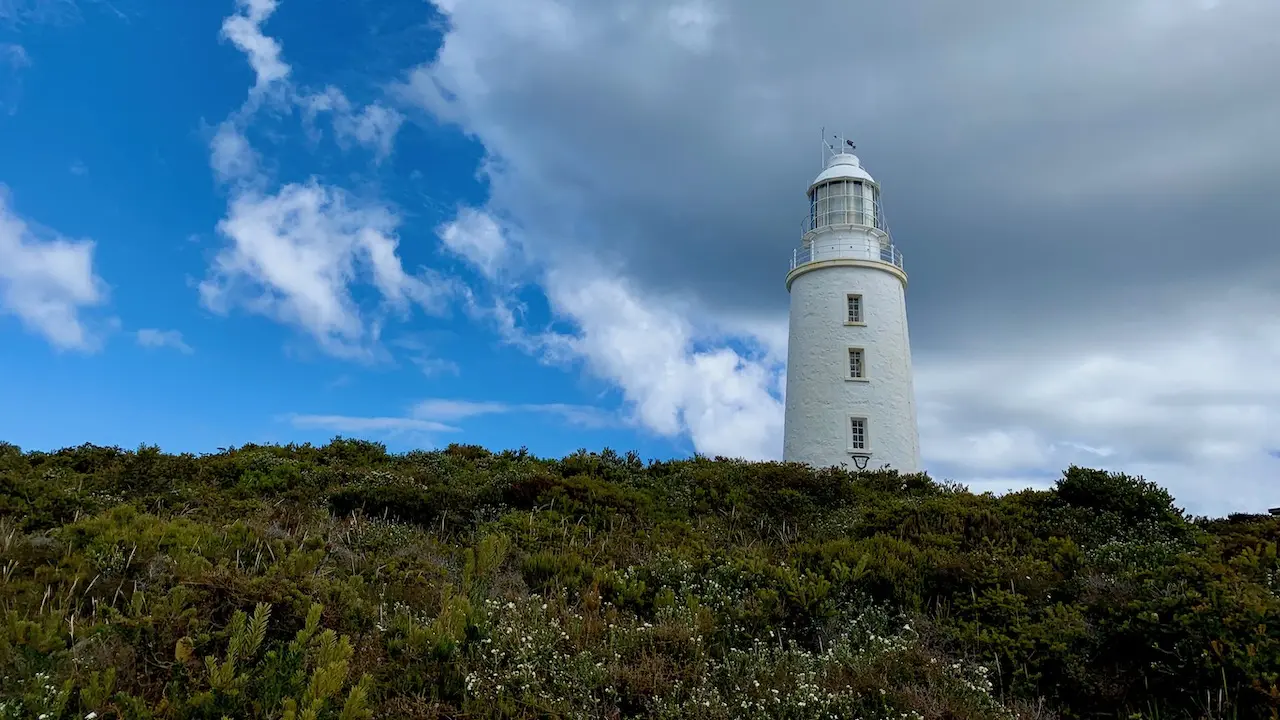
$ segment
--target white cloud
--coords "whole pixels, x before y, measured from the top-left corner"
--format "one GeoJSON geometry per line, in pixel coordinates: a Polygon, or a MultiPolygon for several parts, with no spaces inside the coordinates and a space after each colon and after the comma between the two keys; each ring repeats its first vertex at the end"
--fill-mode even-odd
{"type": "Polygon", "coordinates": [[[355,434],[377,432],[400,432],[409,431],[430,433],[445,432],[457,432],[458,428],[434,421],[407,417],[364,417],[352,416],[295,414],[287,416],[288,421],[296,427],[303,428],[319,428],[337,432],[355,434]]]}
{"type": "Polygon", "coordinates": [[[244,106],[219,125],[210,142],[210,164],[219,180],[232,184],[227,216],[217,226],[227,245],[218,252],[199,288],[202,305],[215,312],[226,313],[236,306],[295,327],[314,337],[322,350],[337,357],[370,359],[383,354],[378,340],[389,311],[405,317],[415,307],[439,313],[453,287],[447,280],[428,270],[413,274],[406,272],[397,253],[399,213],[380,200],[357,198],[341,188],[312,180],[276,185],[263,168],[262,156],[252,145],[246,133],[268,88],[280,89],[274,97],[301,106],[308,125],[319,112],[332,112],[340,141],[351,139],[374,148],[379,158],[388,154],[402,119],[398,112],[375,104],[356,111],[341,90],[331,87],[316,95],[300,94],[289,81],[290,67],[282,58],[280,43],[262,32],[262,25],[277,8],[277,0],[239,0],[238,13],[225,20],[222,33],[246,54],[257,79],[244,106]],[[368,284],[381,301],[373,309],[360,300],[368,284]]]}
{"type": "Polygon", "coordinates": [[[1070,463],[1144,473],[1201,510],[1228,511],[1255,508],[1280,499],[1272,480],[1280,462],[1268,453],[1280,447],[1280,347],[1280,294],[1247,292],[1201,292],[1168,301],[1168,317],[1180,318],[1177,323],[1155,323],[1136,331],[1119,322],[1065,332],[1039,332],[1020,341],[1006,340],[989,352],[971,350],[923,357],[916,363],[923,453],[930,469],[962,480],[1039,477],[1051,479],[1070,463]],[[1204,484],[1213,477],[1230,484],[1230,493],[1204,484]]]}
{"type": "Polygon", "coordinates": [[[229,120],[220,123],[210,143],[211,155],[211,166],[220,182],[243,181],[256,179],[259,161],[257,152],[252,148],[247,139],[234,122],[229,120]]]}
{"type": "Polygon", "coordinates": [[[429,377],[444,375],[457,375],[461,374],[461,368],[456,362],[437,355],[431,343],[423,337],[412,334],[403,333],[390,341],[391,345],[406,352],[409,360],[425,375],[429,377]]]}
{"type": "Polygon", "coordinates": [[[80,310],[105,303],[107,295],[105,283],[95,274],[93,266],[94,242],[90,240],[72,241],[50,233],[39,233],[51,236],[41,240],[34,227],[10,209],[7,191],[0,185],[0,311],[15,316],[31,331],[39,333],[58,349],[95,350],[101,341],[92,333],[80,315],[80,310]]]}
{"type": "Polygon", "coordinates": [[[461,373],[461,368],[457,363],[447,359],[415,355],[410,357],[410,361],[414,363],[426,376],[430,377],[447,374],[456,376],[461,373]]]}
{"type": "Polygon", "coordinates": [[[29,55],[23,46],[11,43],[0,43],[0,61],[14,68],[22,68],[30,66],[31,62],[29,55]]]}
{"type": "Polygon", "coordinates": [[[396,133],[403,121],[403,116],[396,111],[375,103],[366,106],[360,114],[339,114],[335,119],[335,127],[340,137],[353,138],[362,144],[374,148],[379,159],[384,158],[390,153],[396,133]]]}
{"type": "Polygon", "coordinates": [[[374,150],[377,161],[385,159],[391,152],[395,137],[405,117],[397,111],[377,103],[370,104],[357,112],[350,101],[340,89],[330,86],[324,92],[303,97],[298,102],[303,108],[305,120],[310,125],[320,113],[333,113],[333,125],[340,143],[345,144],[351,140],[374,150]]]}
{"type": "Polygon", "coordinates": [[[618,418],[596,407],[550,403],[544,404],[533,403],[519,404],[491,401],[473,401],[446,399],[427,399],[416,404],[409,413],[403,416],[362,416],[295,414],[284,416],[286,420],[298,428],[321,428],[348,434],[392,433],[396,434],[409,433],[428,434],[461,432],[456,422],[484,415],[539,414],[550,415],[578,427],[595,428],[619,425],[618,418]]]}
{"type": "MultiPolygon", "coordinates": [[[[529,332],[520,326],[500,290],[493,310],[486,313],[508,340],[554,363],[583,363],[592,374],[620,388],[639,425],[667,437],[688,436],[698,453],[769,460],[779,456],[781,445],[781,368],[772,362],[746,357],[727,347],[714,347],[721,340],[712,324],[701,322],[695,308],[670,298],[641,296],[627,278],[585,262],[573,267],[550,267],[539,279],[554,313],[574,324],[576,332],[529,332]]],[[[438,231],[446,244],[492,277],[497,259],[514,252],[496,220],[481,211],[466,209],[438,231]]]]}
{"type": "Polygon", "coordinates": [[[616,415],[592,406],[529,402],[522,404],[492,401],[448,400],[444,398],[429,398],[412,407],[410,413],[400,416],[317,415],[295,414],[284,417],[297,428],[326,428],[334,432],[358,434],[375,433],[461,433],[458,422],[484,415],[519,415],[523,414],[548,415],[580,428],[618,427],[621,422],[616,415]]]}
{"type": "Polygon", "coordinates": [[[414,406],[411,414],[416,418],[437,420],[443,422],[457,421],[485,415],[528,413],[553,415],[573,425],[595,428],[620,425],[620,420],[612,414],[595,407],[589,406],[555,403],[529,403],[517,404],[495,401],[474,401],[436,398],[421,401],[414,406]]]}
{"type": "MultiPolygon", "coordinates": [[[[31,59],[24,47],[20,45],[8,43],[0,43],[0,110],[4,110],[10,115],[15,114],[22,89],[22,72],[31,65],[31,59]]],[[[0,0],[0,20],[4,19],[3,6],[4,0],[0,0]]]]}
{"type": "Polygon", "coordinates": [[[291,68],[281,57],[281,47],[279,42],[263,33],[262,26],[279,5],[275,0],[238,0],[237,7],[239,13],[226,18],[222,26],[222,34],[247,55],[256,77],[253,94],[261,94],[274,83],[288,78],[291,68]]]}
{"type": "Polygon", "coordinates": [[[214,259],[208,278],[199,285],[203,304],[210,309],[222,313],[236,305],[297,327],[311,334],[327,352],[343,357],[368,357],[377,338],[378,323],[368,324],[351,291],[358,280],[368,280],[377,290],[386,308],[403,312],[415,305],[434,312],[442,309],[444,281],[428,273],[418,276],[406,274],[396,254],[398,217],[383,205],[355,200],[342,190],[313,182],[288,185],[272,196],[249,192],[235,198],[217,231],[230,242],[214,259]]]}
{"type": "Polygon", "coordinates": [[[687,309],[658,296],[642,296],[626,278],[575,270],[550,271],[544,284],[553,308],[578,326],[577,334],[546,335],[544,339],[583,359],[593,373],[618,385],[645,426],[668,437],[687,433],[696,450],[705,454],[764,459],[778,457],[781,447],[782,399],[769,391],[776,389],[776,369],[748,359],[727,347],[715,347],[716,338],[704,335],[687,309]]]}
{"type": "Polygon", "coordinates": [[[516,243],[510,242],[497,222],[488,213],[467,207],[461,209],[455,218],[438,229],[438,235],[448,250],[471,263],[490,279],[496,279],[501,271],[519,260],[520,248],[516,243]]]}
{"type": "Polygon", "coordinates": [[[499,402],[484,402],[438,399],[431,399],[422,401],[416,405],[413,412],[415,416],[440,420],[450,420],[454,421],[479,415],[499,413],[507,411],[507,405],[499,402]]]}
{"type": "Polygon", "coordinates": [[[140,346],[150,348],[158,348],[169,347],[185,354],[191,354],[195,351],[185,342],[180,331],[172,330],[162,330],[146,328],[136,331],[135,336],[137,342],[140,346]]]}

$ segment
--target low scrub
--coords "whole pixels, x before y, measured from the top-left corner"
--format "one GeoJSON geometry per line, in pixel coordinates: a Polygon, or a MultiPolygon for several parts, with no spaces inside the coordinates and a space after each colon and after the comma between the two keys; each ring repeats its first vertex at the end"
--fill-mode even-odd
{"type": "Polygon", "coordinates": [[[1280,517],[1247,514],[1215,519],[1189,517],[1162,488],[1139,478],[1072,466],[1051,490],[982,496],[923,476],[707,459],[644,463],[633,454],[579,452],[560,460],[466,446],[394,456],[380,444],[339,438],[324,446],[249,446],[201,456],[86,446],[42,454],[0,443],[0,719],[211,718],[329,719],[382,718],[699,718],[714,719],[1271,718],[1280,718],[1280,517]]]}

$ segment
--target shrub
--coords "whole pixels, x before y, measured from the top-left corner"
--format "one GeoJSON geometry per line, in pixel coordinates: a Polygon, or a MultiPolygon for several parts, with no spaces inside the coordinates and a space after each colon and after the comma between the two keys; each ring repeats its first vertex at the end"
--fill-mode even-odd
{"type": "Polygon", "coordinates": [[[717,718],[1273,718],[1280,712],[1280,517],[1188,518],[1164,489],[1139,478],[1073,466],[1052,490],[980,496],[923,476],[700,458],[644,463],[633,453],[580,451],[558,461],[464,445],[393,456],[381,444],[339,438],[324,446],[243,446],[200,457],[85,445],[46,454],[0,445],[0,718],[138,718],[717,718]]]}

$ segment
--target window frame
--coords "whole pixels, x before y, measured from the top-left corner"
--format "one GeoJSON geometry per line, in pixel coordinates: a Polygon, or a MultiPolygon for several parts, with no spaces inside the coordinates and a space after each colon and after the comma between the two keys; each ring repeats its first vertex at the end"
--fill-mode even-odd
{"type": "Polygon", "coordinates": [[[871,451],[869,428],[869,419],[863,415],[849,415],[845,424],[846,431],[846,440],[847,452],[851,454],[864,455],[869,455],[871,451]],[[862,442],[861,447],[855,446],[854,422],[861,422],[861,428],[862,442]]]}
{"type": "Polygon", "coordinates": [[[847,326],[866,326],[866,314],[865,299],[862,293],[847,292],[845,295],[845,320],[844,324],[847,326]],[[850,319],[849,307],[850,300],[856,299],[857,319],[850,319]]]}
{"type": "Polygon", "coordinates": [[[865,348],[860,346],[847,346],[847,360],[845,376],[846,380],[856,382],[866,382],[869,380],[867,370],[867,353],[865,348]],[[853,373],[853,356],[857,352],[860,374],[856,376],[853,373]]]}

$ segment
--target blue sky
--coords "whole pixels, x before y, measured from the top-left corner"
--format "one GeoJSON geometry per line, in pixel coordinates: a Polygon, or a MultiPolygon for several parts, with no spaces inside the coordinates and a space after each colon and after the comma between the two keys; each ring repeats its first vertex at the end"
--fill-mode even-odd
{"type": "MultiPolygon", "coordinates": [[[[146,442],[172,450],[203,451],[249,442],[325,441],[337,432],[379,439],[398,449],[458,441],[560,456],[580,447],[634,449],[648,456],[679,455],[691,449],[680,437],[659,438],[621,422],[616,392],[568,367],[553,367],[506,343],[455,306],[436,316],[411,309],[381,332],[379,358],[354,360],[326,353],[303,328],[237,307],[219,314],[202,305],[199,289],[214,255],[227,244],[216,229],[236,191],[220,186],[210,166],[210,140],[217,125],[243,105],[256,77],[243,52],[218,32],[234,3],[151,3],[123,16],[104,5],[84,4],[75,16],[11,24],[0,40],[23,49],[21,67],[11,67],[5,114],[0,114],[0,181],[6,186],[8,211],[35,227],[31,237],[92,243],[92,267],[104,285],[101,302],[81,307],[78,317],[91,341],[60,345],[12,312],[0,317],[0,382],[8,411],[0,414],[0,438],[34,450],[90,442],[131,447],[146,442]],[[417,420],[413,409],[429,399],[503,404],[510,407],[468,406],[417,420]],[[584,424],[543,405],[581,406],[599,411],[584,424]],[[365,418],[385,419],[386,429],[361,424],[365,418]],[[436,417],[451,430],[432,430],[436,417]]],[[[466,265],[442,251],[435,232],[461,205],[482,203],[487,189],[476,173],[484,148],[475,140],[425,119],[399,127],[392,152],[380,162],[360,143],[341,147],[327,127],[312,141],[296,109],[264,111],[245,126],[271,169],[267,193],[290,181],[332,184],[396,214],[399,257],[406,269],[425,264],[467,278],[466,265]]],[[[404,15],[418,27],[409,37],[396,37],[393,13],[346,2],[287,8],[271,19],[270,31],[281,36],[296,92],[322,91],[334,81],[356,106],[383,101],[387,81],[361,64],[383,41],[408,44],[426,57],[441,38],[428,5],[404,3],[404,15]]],[[[365,311],[379,300],[371,287],[353,286],[352,297],[365,311]]],[[[531,302],[529,321],[546,321],[546,310],[531,302]]]]}
{"type": "Polygon", "coordinates": [[[703,454],[775,459],[780,456],[788,297],[782,282],[807,208],[803,191],[819,170],[818,129],[845,132],[878,182],[910,280],[907,296],[922,452],[927,471],[986,491],[1048,485],[1071,463],[1137,473],[1166,486],[1191,510],[1212,513],[1280,506],[1280,293],[1278,96],[1274,87],[1280,5],[1271,0],[1092,0],[1046,5],[1018,0],[875,2],[736,3],[724,0],[423,0],[148,2],[144,0],[2,0],[0,12],[0,438],[34,449],[90,442],[199,451],[246,442],[324,441],[336,433],[385,440],[394,450],[464,441],[553,455],[608,446],[654,458],[703,454]]]}

